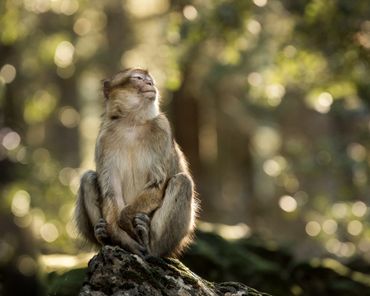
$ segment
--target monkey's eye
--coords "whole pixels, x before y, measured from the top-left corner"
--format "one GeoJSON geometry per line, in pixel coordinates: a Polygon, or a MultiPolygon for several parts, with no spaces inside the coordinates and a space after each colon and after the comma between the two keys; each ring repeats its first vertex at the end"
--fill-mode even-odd
{"type": "Polygon", "coordinates": [[[143,80],[144,78],[142,76],[138,75],[133,75],[132,78],[140,80],[143,80]]]}

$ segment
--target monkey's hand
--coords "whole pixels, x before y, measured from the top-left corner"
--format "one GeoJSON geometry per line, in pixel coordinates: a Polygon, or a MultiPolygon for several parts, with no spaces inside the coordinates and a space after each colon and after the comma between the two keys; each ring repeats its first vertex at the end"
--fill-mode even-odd
{"type": "Polygon", "coordinates": [[[114,245],[118,245],[125,249],[126,250],[140,256],[144,258],[144,257],[148,256],[148,252],[146,248],[131,236],[125,231],[124,231],[116,224],[110,224],[107,229],[112,231],[112,244],[114,245]]]}
{"type": "Polygon", "coordinates": [[[164,170],[164,169],[159,166],[157,166],[153,168],[153,170],[149,173],[148,177],[148,181],[146,185],[145,186],[146,189],[159,188],[165,183],[166,178],[166,174],[164,170]]]}
{"type": "Polygon", "coordinates": [[[146,249],[148,254],[150,253],[149,248],[150,227],[150,218],[147,214],[143,213],[137,213],[134,218],[133,224],[135,232],[140,244],[146,249]]]}
{"type": "Polygon", "coordinates": [[[134,209],[131,205],[127,205],[121,212],[119,223],[119,227],[127,233],[138,242],[142,249],[143,254],[147,255],[149,252],[149,239],[150,223],[150,219],[148,215],[144,213],[135,213],[134,209]]]}

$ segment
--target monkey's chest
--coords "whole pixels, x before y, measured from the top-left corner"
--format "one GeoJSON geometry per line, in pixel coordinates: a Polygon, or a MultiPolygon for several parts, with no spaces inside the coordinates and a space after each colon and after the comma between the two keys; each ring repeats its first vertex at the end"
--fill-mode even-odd
{"type": "Polygon", "coordinates": [[[135,143],[127,143],[127,142],[121,146],[118,152],[117,162],[116,163],[121,182],[122,193],[126,203],[130,203],[143,191],[149,180],[149,177],[154,168],[159,165],[158,156],[153,154],[153,152],[147,144],[141,142],[135,143]]]}

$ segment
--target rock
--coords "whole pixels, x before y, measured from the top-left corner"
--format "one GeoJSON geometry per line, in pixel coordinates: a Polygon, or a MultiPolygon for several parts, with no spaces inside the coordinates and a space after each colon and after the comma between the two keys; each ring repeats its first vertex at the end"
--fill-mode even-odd
{"type": "Polygon", "coordinates": [[[205,296],[212,295],[243,296],[241,295],[260,296],[267,295],[240,283],[235,282],[213,283],[208,282],[195,274],[185,266],[178,260],[174,259],[151,257],[144,259],[136,255],[129,253],[117,246],[106,246],[101,249],[99,253],[90,260],[87,273],[87,279],[84,283],[79,295],[82,296],[101,296],[112,295],[116,296],[133,295],[162,295],[177,296],[203,295],[205,296]]]}

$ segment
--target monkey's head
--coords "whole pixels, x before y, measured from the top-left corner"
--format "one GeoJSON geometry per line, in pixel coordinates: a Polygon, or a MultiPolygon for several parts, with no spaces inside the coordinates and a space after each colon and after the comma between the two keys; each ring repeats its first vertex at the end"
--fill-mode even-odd
{"type": "Polygon", "coordinates": [[[144,119],[149,119],[158,115],[158,92],[153,79],[149,73],[146,70],[134,68],[136,69],[129,69],[119,72],[111,78],[103,81],[103,89],[106,102],[106,107],[110,113],[115,114],[112,116],[120,116],[139,115],[144,119]]]}

